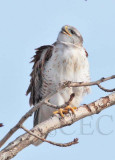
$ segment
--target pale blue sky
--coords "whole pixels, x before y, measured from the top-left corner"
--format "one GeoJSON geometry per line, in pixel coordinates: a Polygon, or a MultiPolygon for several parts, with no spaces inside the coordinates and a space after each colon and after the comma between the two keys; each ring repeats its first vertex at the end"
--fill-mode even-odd
{"type": "MultiPolygon", "coordinates": [[[[47,44],[52,44],[56,39],[61,27],[66,24],[72,25],[80,31],[84,39],[84,46],[87,50],[89,54],[90,69],[92,81],[97,79],[115,74],[115,0],[86,0],[88,1],[80,0],[56,0],[58,1],[50,0],[8,0],[4,1],[0,0],[0,91],[0,98],[1,102],[0,109],[0,122],[4,122],[4,127],[0,128],[0,139],[15,125],[25,112],[29,110],[28,97],[24,96],[29,83],[30,78],[29,75],[31,71],[32,64],[29,64],[30,59],[34,54],[34,48],[47,44]]],[[[58,142],[67,142],[72,140],[77,136],[79,139],[79,144],[66,148],[61,148],[45,143],[37,147],[31,145],[19,153],[14,159],[15,160],[49,159],[52,160],[64,159],[69,160],[81,160],[85,159],[92,160],[102,159],[106,160],[110,159],[111,160],[115,159],[115,150],[114,152],[115,144],[114,142],[115,138],[115,105],[94,116],[86,118],[82,121],[80,121],[71,126],[67,127],[62,130],[53,131],[48,137],[48,139],[58,142]],[[88,125],[83,125],[84,123],[88,125]]],[[[92,93],[84,99],[83,103],[88,103],[101,97],[107,95],[96,87],[92,87],[92,93]]],[[[114,80],[104,83],[105,88],[114,88],[115,81],[114,80]]],[[[24,132],[20,130],[14,134],[7,144],[16,138],[16,137],[24,132]]],[[[28,128],[32,128],[32,117],[26,121],[25,126],[28,128]]]]}

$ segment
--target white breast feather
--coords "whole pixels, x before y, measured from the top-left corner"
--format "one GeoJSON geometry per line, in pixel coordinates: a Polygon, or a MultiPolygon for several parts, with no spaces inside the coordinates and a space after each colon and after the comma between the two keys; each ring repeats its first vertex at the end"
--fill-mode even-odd
{"type": "MultiPolygon", "coordinates": [[[[65,82],[65,81],[80,82],[88,82],[90,81],[89,70],[89,64],[86,56],[85,51],[83,47],[71,47],[73,46],[68,47],[64,45],[58,44],[54,49],[53,54],[51,58],[48,62],[45,68],[44,75],[44,82],[42,83],[49,83],[47,90],[44,91],[44,89],[42,90],[43,94],[48,94],[49,90],[50,92],[52,91],[56,88],[59,87],[59,84],[65,82]]],[[[90,91],[90,87],[81,87],[77,88],[68,88],[64,89],[61,93],[56,94],[51,100],[51,102],[55,104],[60,105],[68,101],[70,94],[74,92],[75,93],[75,97],[72,102],[71,105],[74,106],[79,106],[80,103],[84,94],[90,91]]]]}

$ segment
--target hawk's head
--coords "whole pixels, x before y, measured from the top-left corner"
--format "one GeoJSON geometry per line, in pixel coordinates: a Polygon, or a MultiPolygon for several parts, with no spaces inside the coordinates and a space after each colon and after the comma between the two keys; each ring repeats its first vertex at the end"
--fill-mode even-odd
{"type": "Polygon", "coordinates": [[[79,31],[75,28],[71,26],[67,25],[66,25],[64,26],[63,26],[59,34],[57,39],[60,41],[65,42],[71,43],[74,44],[82,44],[83,43],[83,39],[79,31]]]}

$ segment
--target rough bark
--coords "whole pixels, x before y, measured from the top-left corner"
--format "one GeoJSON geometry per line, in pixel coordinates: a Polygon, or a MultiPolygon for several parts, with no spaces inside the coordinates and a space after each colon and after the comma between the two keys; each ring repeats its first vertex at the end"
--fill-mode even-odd
{"type": "MultiPolygon", "coordinates": [[[[45,135],[51,131],[65,126],[70,125],[79,120],[87,116],[88,116],[101,112],[102,110],[115,104],[115,93],[113,93],[105,97],[103,97],[98,100],[87,105],[80,106],[75,112],[75,114],[70,113],[66,115],[65,116],[64,118],[60,118],[59,114],[52,117],[46,121],[42,122],[32,129],[31,130],[33,133],[39,136],[44,138],[45,135]]],[[[12,142],[0,152],[0,160],[8,160],[12,158],[17,155],[17,153],[37,140],[38,139],[34,136],[28,133],[25,133],[16,139],[12,142]]]]}

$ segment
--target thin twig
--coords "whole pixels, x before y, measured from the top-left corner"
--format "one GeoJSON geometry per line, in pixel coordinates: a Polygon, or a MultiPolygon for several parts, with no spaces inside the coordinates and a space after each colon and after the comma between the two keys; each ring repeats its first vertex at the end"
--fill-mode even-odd
{"type": "Polygon", "coordinates": [[[78,143],[78,139],[77,138],[72,141],[73,142],[63,143],[58,143],[51,141],[45,139],[40,137],[32,132],[33,131],[30,131],[23,126],[21,126],[21,128],[31,135],[32,135],[37,138],[44,142],[51,143],[49,144],[55,145],[61,147],[66,147],[70,146],[74,144],[77,144],[78,143]]]}
{"type": "Polygon", "coordinates": [[[77,87],[88,86],[97,85],[103,82],[107,81],[111,79],[115,79],[115,75],[105,78],[104,77],[96,81],[90,82],[71,82],[69,81],[62,84],[63,89],[64,88],[69,87],[77,87]]]}
{"type": "Polygon", "coordinates": [[[66,101],[65,104],[59,106],[49,103],[51,102],[45,101],[45,103],[46,105],[56,109],[64,108],[69,105],[75,96],[75,94],[73,92],[70,96],[70,98],[67,103],[66,101]]]}
{"type": "Polygon", "coordinates": [[[99,84],[96,85],[101,89],[106,92],[111,92],[115,91],[115,87],[114,89],[107,89],[103,87],[99,84]]]}

